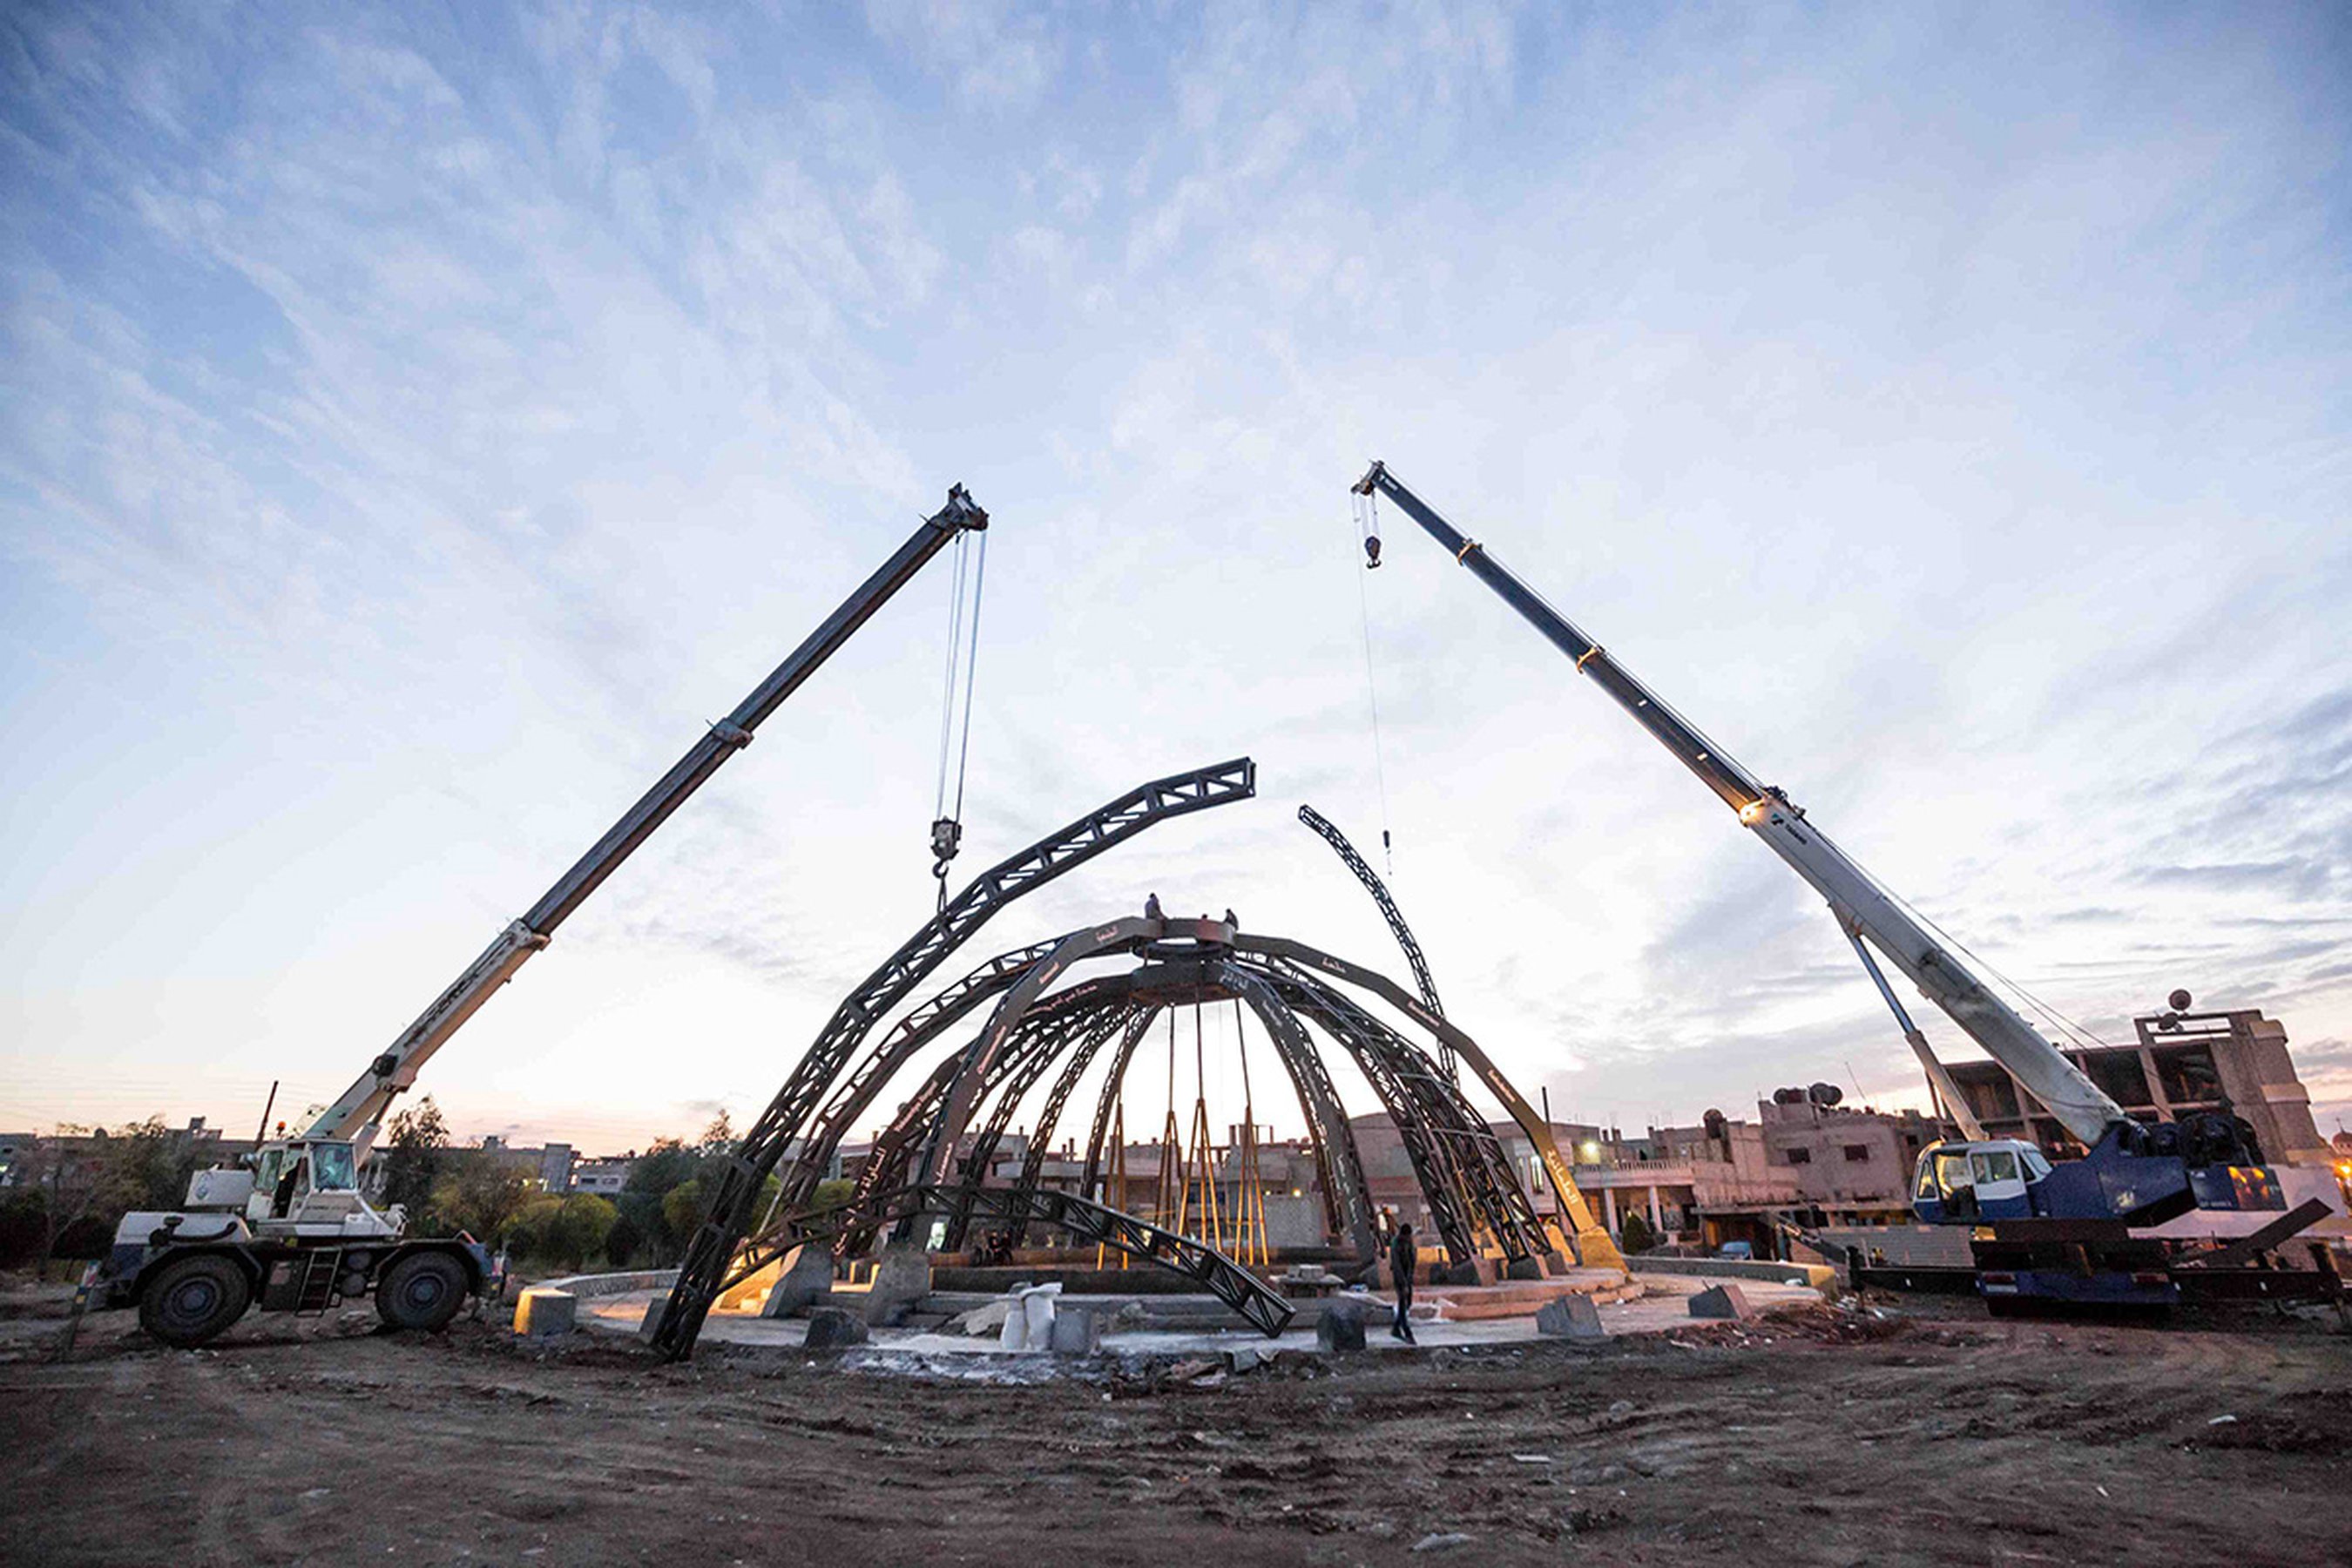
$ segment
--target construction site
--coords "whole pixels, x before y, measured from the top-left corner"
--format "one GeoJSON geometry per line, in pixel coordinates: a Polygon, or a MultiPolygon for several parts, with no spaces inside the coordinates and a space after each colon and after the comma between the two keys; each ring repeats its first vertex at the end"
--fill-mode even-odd
{"type": "Polygon", "coordinates": [[[1683,14],[1587,27],[1518,14],[1078,19],[1004,7],[871,5],[863,18],[700,18],[640,10],[177,28],[45,12],[6,28],[20,307],[5,342],[57,410],[0,430],[0,479],[27,518],[23,773],[10,789],[26,870],[0,874],[16,1034],[0,1137],[0,1563],[2352,1563],[2351,673],[2341,636],[2341,406],[2238,449],[2223,438],[2323,361],[2342,256],[2292,287],[2270,273],[2343,228],[2322,176],[2237,198],[2308,132],[2216,103],[2322,105],[2341,19],[2229,29],[1886,26],[1915,97],[1849,31],[1683,14]],[[2097,313],[2146,256],[2175,258],[2173,335],[2097,313]],[[1856,326],[1923,357],[1800,401],[1856,326]],[[2190,99],[2226,41],[2252,88],[2190,99]],[[1985,192],[1955,170],[2014,158],[2045,174],[1985,192]],[[2149,79],[2180,93],[2148,121],[2111,84],[2149,79]],[[2199,344],[2232,396],[2189,417],[2199,344]]]}
{"type": "Polygon", "coordinates": [[[700,1222],[677,1265],[520,1281],[475,1237],[415,1235],[361,1174],[389,1110],[435,1055],[814,670],[934,554],[960,552],[940,795],[957,799],[977,641],[986,512],[961,489],[310,1122],[194,1175],[184,1211],[128,1213],[53,1331],[37,1296],[17,1321],[18,1521],[56,1562],[115,1556],[44,1511],[131,1513],[169,1473],[184,1530],[147,1524],[154,1550],[301,1559],[301,1503],[327,1501],[376,1422],[406,1468],[370,1466],[372,1488],[426,1495],[496,1430],[521,1468],[479,1496],[463,1537],[375,1507],[350,1550],[614,1563],[782,1531],[827,1555],[1020,1554],[1030,1562],[1129,1560],[1193,1535],[1241,1530],[1282,1561],[1471,1549],[1478,1560],[1533,1561],[1587,1540],[1612,1559],[1800,1528],[1803,1561],[2080,1555],[2057,1491],[2089,1485],[2193,1561],[2322,1561],[2352,1536],[2335,1479],[2352,1455],[2344,1184],[2294,1085],[2284,1031],[2259,1014],[2197,1015],[2183,993],[2116,1059],[2063,1052],[1774,788],[1761,785],[1502,564],[1375,462],[1355,487],[1367,571],[1381,559],[1381,497],[1494,591],[1822,897],[1924,1072],[1932,1115],[1860,1116],[1831,1084],[1780,1091],[1748,1122],[1650,1131],[1625,1189],[1592,1139],[1531,1103],[1447,1010],[1421,944],[1382,878],[1328,817],[1297,808],[1388,925],[1406,978],[1223,914],[1171,914],[1159,897],[975,960],[967,942],[1025,896],[1171,819],[1247,805],[1260,786],[1250,757],[1147,781],[950,887],[963,825],[936,820],[937,910],[842,1001],[752,1125],[715,1151],[700,1222]],[[111,1463],[108,1424],[68,1415],[89,1376],[108,1378],[193,1450],[111,1463]],[[1872,1131],[1914,1173],[1894,1194],[1811,1202],[1796,1173],[1830,1148],[1868,1164],[1872,1131]],[[2251,1549],[2210,1508],[2233,1478],[2308,1499],[2251,1549]],[[1953,1071],[1927,1044],[1881,959],[2004,1069],[1953,1071]],[[292,1508],[254,1519],[227,1478],[259,1445],[292,1508]],[[630,1526],[607,1533],[593,1505],[534,1500],[532,1476],[631,1499],[630,1526]],[[368,1412],[323,1449],[294,1410],[357,1395],[368,1412]],[[2247,1058],[2265,1089],[2242,1116],[2222,1086],[2247,1058]],[[1239,1121],[1213,1125],[1211,1081],[1239,1083],[1239,1121]],[[1128,1119],[1138,1084],[1156,1084],[1157,1129],[1128,1119]],[[803,1475],[783,1513],[761,1477],[803,1475]]]}

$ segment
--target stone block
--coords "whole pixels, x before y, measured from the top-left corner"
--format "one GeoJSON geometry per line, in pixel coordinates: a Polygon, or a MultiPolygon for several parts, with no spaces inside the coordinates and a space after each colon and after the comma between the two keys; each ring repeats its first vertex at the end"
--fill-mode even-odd
{"type": "Polygon", "coordinates": [[[1508,1260],[1505,1273],[1508,1279],[1514,1280],[1536,1280],[1544,1277],[1544,1264],[1541,1258],[1531,1256],[1527,1258],[1508,1260]]]}
{"type": "Polygon", "coordinates": [[[1100,1347],[1100,1318],[1091,1310],[1056,1310],[1048,1335],[1051,1352],[1058,1355],[1090,1355],[1097,1352],[1100,1347]]]}
{"type": "Polygon", "coordinates": [[[1687,1306],[1689,1316],[1696,1319],[1748,1319],[1756,1314],[1737,1282],[1726,1282],[1697,1292],[1689,1299],[1687,1306]]]}
{"type": "Polygon", "coordinates": [[[1360,1351],[1365,1349],[1367,1308],[1361,1303],[1339,1299],[1326,1303],[1317,1321],[1317,1338],[1319,1348],[1328,1351],[1360,1351]]]}
{"type": "Polygon", "coordinates": [[[1547,1302],[1538,1310],[1536,1321],[1538,1333],[1545,1336],[1578,1340],[1598,1340],[1605,1337],[1597,1306],[1590,1296],[1580,1293],[1564,1296],[1547,1302]]]}
{"type": "Polygon", "coordinates": [[[838,1349],[866,1342],[870,1337],[866,1321],[855,1313],[837,1307],[818,1307],[810,1311],[805,1348],[812,1350],[838,1349]]]}
{"type": "Polygon", "coordinates": [[[833,1257],[827,1245],[797,1247],[782,1263],[761,1312],[764,1318],[781,1319],[797,1315],[828,1295],[834,1283],[833,1257]]]}
{"type": "Polygon", "coordinates": [[[517,1306],[513,1325],[515,1333],[533,1337],[551,1337],[572,1332],[576,1326],[576,1299],[571,1292],[542,1288],[532,1288],[523,1291],[517,1306]]]}
{"type": "Polygon", "coordinates": [[[902,1320],[920,1298],[930,1291],[931,1263],[929,1255],[918,1246],[895,1246],[886,1249],[878,1262],[870,1289],[866,1297],[866,1320],[869,1324],[888,1325],[902,1320]]]}

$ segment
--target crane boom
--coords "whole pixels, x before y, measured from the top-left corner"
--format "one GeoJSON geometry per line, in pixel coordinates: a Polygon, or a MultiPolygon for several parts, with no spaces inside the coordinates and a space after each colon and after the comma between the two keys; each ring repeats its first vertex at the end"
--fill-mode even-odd
{"type": "Polygon", "coordinates": [[[547,946],[559,925],[727,760],[750,743],[758,726],[937,553],[960,535],[987,528],[988,516],[960,485],[951,488],[945,507],[919,524],[911,535],[723,720],[715,724],[525,913],[508,926],[307,1130],[307,1139],[351,1139],[362,1158],[383,1111],[414,1080],[421,1068],[532,954],[547,946]]]}
{"type": "Polygon", "coordinates": [[[1477,542],[1464,536],[1375,460],[1354,489],[1361,495],[1383,494],[1547,637],[1738,815],[1739,821],[1827,900],[1843,931],[1866,940],[2050,1110],[2072,1135],[2090,1146],[2127,1117],[2119,1106],[1885,893],[1863,868],[1828,838],[1779,787],[1760,784],[1477,542]]]}

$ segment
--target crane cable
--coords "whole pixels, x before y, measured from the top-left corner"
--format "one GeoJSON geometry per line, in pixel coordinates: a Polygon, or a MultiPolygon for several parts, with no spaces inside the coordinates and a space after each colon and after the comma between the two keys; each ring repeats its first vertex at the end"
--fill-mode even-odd
{"type": "Polygon", "coordinates": [[[1369,593],[1363,575],[1380,565],[1381,544],[1379,531],[1376,496],[1351,494],[1354,530],[1366,557],[1363,572],[1357,573],[1368,701],[1381,813],[1383,860],[1388,878],[1394,879],[1391,835],[1385,780],[1384,753],[1378,705],[1369,607],[1369,593]]]}
{"type": "Polygon", "coordinates": [[[944,910],[950,865],[960,850],[962,829],[961,818],[967,777],[972,700],[988,535],[981,531],[976,549],[971,545],[972,532],[959,533],[955,547],[940,734],[935,808],[930,838],[938,910],[944,910]],[[952,756],[952,797],[949,786],[952,756]],[[959,706],[958,679],[961,676],[961,702],[959,706]]]}

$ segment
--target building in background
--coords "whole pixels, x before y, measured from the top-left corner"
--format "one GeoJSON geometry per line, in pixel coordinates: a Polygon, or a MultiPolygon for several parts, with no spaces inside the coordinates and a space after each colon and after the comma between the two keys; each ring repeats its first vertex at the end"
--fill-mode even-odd
{"type": "Polygon", "coordinates": [[[610,1197],[623,1191],[638,1155],[633,1151],[622,1156],[610,1156],[574,1161],[571,1168],[569,1188],[572,1192],[610,1197]]]}
{"type": "Polygon", "coordinates": [[[479,1148],[480,1154],[504,1167],[523,1173],[543,1191],[561,1194],[570,1190],[575,1147],[567,1142],[551,1142],[537,1148],[509,1146],[498,1135],[484,1136],[479,1148]]]}
{"type": "MultiPolygon", "coordinates": [[[[2314,1121],[2308,1091],[2294,1068],[2284,1027],[2255,1008],[2217,1013],[2164,1013],[2135,1018],[2136,1045],[2064,1050],[2064,1054],[2127,1112],[2142,1121],[2172,1121],[2188,1112],[2229,1110],[2252,1125],[2266,1158],[2278,1164],[2326,1164],[2334,1154],[2314,1121]]],[[[1989,1136],[2028,1139],[2059,1158],[2079,1155],[2082,1148],[2003,1066],[1992,1060],[1948,1063],[1953,1079],[1989,1136]]]]}

